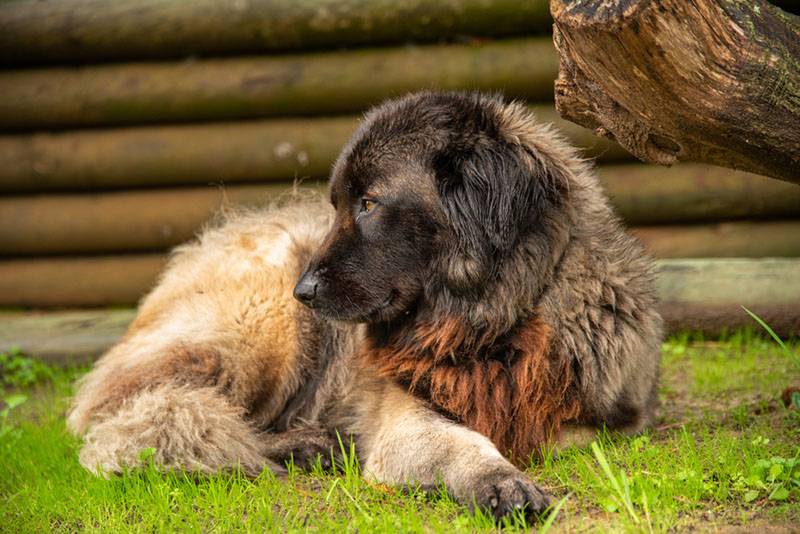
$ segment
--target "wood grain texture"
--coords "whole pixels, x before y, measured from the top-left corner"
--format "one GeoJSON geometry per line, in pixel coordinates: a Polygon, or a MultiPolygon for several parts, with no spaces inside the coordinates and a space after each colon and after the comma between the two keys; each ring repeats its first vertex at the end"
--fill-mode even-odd
{"type": "Polygon", "coordinates": [[[778,258],[758,259],[728,258],[726,259],[677,259],[659,260],[658,265],[658,289],[661,301],[665,303],[677,303],[732,306],[789,305],[800,307],[800,258],[778,258]]]}
{"type": "Polygon", "coordinates": [[[601,182],[614,205],[627,222],[636,225],[669,224],[745,219],[791,218],[800,220],[800,185],[773,179],[766,179],[760,175],[709,165],[685,163],[668,168],[649,165],[607,165],[597,167],[601,182]]]}
{"type": "Polygon", "coordinates": [[[332,49],[354,45],[400,43],[411,41],[435,41],[466,36],[491,37],[549,32],[550,20],[546,0],[368,0],[257,0],[235,1],[199,0],[137,0],[133,3],[110,0],[19,0],[0,4],[0,63],[14,64],[180,57],[187,55],[245,53],[307,49],[332,49]]]}
{"type": "Polygon", "coordinates": [[[113,310],[74,310],[55,312],[8,312],[0,313],[0,352],[16,347],[47,362],[57,364],[86,363],[95,359],[123,336],[136,314],[133,308],[113,310]]]}
{"type": "MultiPolygon", "coordinates": [[[[0,135],[0,192],[36,192],[99,189],[121,189],[132,187],[264,181],[327,176],[337,156],[358,125],[359,116],[298,118],[99,129],[10,135],[0,135]]],[[[553,122],[577,146],[583,148],[586,155],[604,162],[630,159],[630,154],[615,143],[596,136],[590,131],[560,118],[551,104],[530,107],[541,122],[553,122]]]]}
{"type": "Polygon", "coordinates": [[[41,129],[74,126],[138,124],[169,122],[236,119],[286,115],[310,115],[360,112],[386,98],[421,89],[471,89],[504,92],[507,97],[552,102],[553,82],[557,73],[557,59],[549,38],[541,37],[466,44],[421,46],[273,56],[256,56],[171,62],[158,62],[0,71],[0,129],[41,129]]]}
{"type": "Polygon", "coordinates": [[[643,161],[668,165],[683,160],[706,162],[800,183],[800,20],[763,0],[699,0],[691,3],[680,0],[551,0],[551,12],[554,18],[554,41],[560,57],[559,77],[556,83],[556,105],[562,116],[614,139],[643,161]]]}
{"type": "Polygon", "coordinates": [[[38,259],[17,259],[0,261],[0,306],[10,307],[50,308],[115,306],[135,304],[156,282],[158,274],[167,262],[164,254],[146,254],[146,255],[83,257],[69,257],[38,259]]]}
{"type": "Polygon", "coordinates": [[[800,221],[773,221],[755,222],[743,221],[693,225],[674,225],[639,227],[631,228],[632,233],[641,240],[652,255],[659,258],[746,257],[750,258],[773,257],[800,257],[800,221]]]}
{"type": "MultiPolygon", "coordinates": [[[[657,257],[727,257],[800,256],[800,186],[721,169],[689,165],[650,175],[651,169],[642,165],[621,165],[602,169],[601,180],[611,196],[615,208],[657,257]],[[750,221],[717,223],[719,219],[746,219],[750,221]],[[641,226],[669,222],[671,226],[641,226]],[[781,221],[775,218],[794,218],[781,221]]],[[[26,194],[0,198],[0,256],[136,252],[166,250],[189,239],[224,206],[264,206],[289,194],[295,187],[288,181],[239,185],[215,184],[191,187],[60,194],[26,194]]],[[[327,183],[311,179],[303,181],[301,189],[326,191],[327,183]]]]}
{"type": "Polygon", "coordinates": [[[63,195],[36,195],[0,198],[0,255],[24,255],[66,253],[74,254],[113,251],[117,252],[154,250],[161,251],[190,239],[221,209],[236,206],[252,207],[265,206],[292,192],[294,186],[290,183],[285,182],[274,184],[250,185],[223,187],[216,185],[192,188],[63,195]]]}

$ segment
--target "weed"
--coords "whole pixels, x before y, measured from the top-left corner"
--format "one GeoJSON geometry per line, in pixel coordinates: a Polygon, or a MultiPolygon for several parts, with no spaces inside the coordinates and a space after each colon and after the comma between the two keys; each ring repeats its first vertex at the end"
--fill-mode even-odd
{"type": "Polygon", "coordinates": [[[16,408],[26,402],[28,398],[26,395],[17,393],[18,394],[11,394],[3,397],[2,400],[4,406],[0,411],[0,440],[13,436],[13,437],[17,437],[20,433],[19,429],[17,429],[8,421],[10,413],[16,408]]]}
{"type": "Polygon", "coordinates": [[[761,327],[765,329],[770,336],[781,348],[784,353],[791,360],[800,368],[800,354],[795,354],[775,332],[770,326],[757,315],[746,307],[742,306],[745,312],[753,318],[761,327]]]}
{"type": "Polygon", "coordinates": [[[42,381],[52,380],[53,376],[53,368],[37,360],[24,356],[18,347],[13,347],[5,352],[0,352],[0,385],[8,387],[26,387],[42,381]]]}
{"type": "MultiPolygon", "coordinates": [[[[788,359],[792,361],[799,370],[800,368],[800,353],[796,353],[790,349],[768,324],[757,315],[746,307],[742,306],[745,312],[753,318],[761,327],[765,329],[772,338],[779,346],[788,359]]],[[[795,390],[790,392],[788,400],[795,409],[800,410],[800,391],[795,390]]]]}
{"type": "MultiPolygon", "coordinates": [[[[750,466],[748,474],[738,473],[734,476],[733,488],[742,493],[745,502],[751,502],[763,496],[772,501],[786,501],[794,491],[800,494],[800,446],[797,451],[793,458],[785,458],[781,456],[773,456],[756,459],[750,466]]],[[[769,443],[769,439],[762,436],[757,436],[750,442],[753,447],[765,446],[769,443]]]]}

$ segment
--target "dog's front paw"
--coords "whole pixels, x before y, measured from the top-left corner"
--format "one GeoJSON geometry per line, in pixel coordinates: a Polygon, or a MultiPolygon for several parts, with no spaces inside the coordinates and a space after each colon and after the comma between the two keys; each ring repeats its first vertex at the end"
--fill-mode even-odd
{"type": "Polygon", "coordinates": [[[533,518],[545,511],[550,504],[550,500],[546,493],[535,485],[532,480],[520,471],[507,471],[503,470],[481,478],[473,493],[474,505],[478,508],[493,515],[497,521],[520,510],[529,518],[533,518]]]}

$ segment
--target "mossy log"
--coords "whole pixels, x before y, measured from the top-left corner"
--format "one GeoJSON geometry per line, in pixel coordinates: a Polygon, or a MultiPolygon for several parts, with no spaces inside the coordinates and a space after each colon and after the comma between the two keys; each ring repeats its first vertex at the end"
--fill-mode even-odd
{"type": "Polygon", "coordinates": [[[453,0],[432,2],[423,0],[251,0],[244,2],[229,2],[214,0],[137,0],[131,3],[112,0],[19,0],[0,4],[0,63],[7,64],[111,60],[174,57],[202,54],[224,54],[316,48],[327,49],[356,45],[438,40],[466,36],[491,37],[549,32],[551,23],[546,0],[453,0]]]}
{"type": "MultiPolygon", "coordinates": [[[[740,259],[715,260],[699,259],[695,260],[664,260],[659,262],[658,286],[662,303],[660,307],[668,332],[700,331],[712,336],[746,326],[760,329],[740,306],[746,306],[768,322],[781,336],[800,335],[800,260],[790,259],[746,260],[740,259]]],[[[123,336],[128,323],[134,318],[133,309],[117,310],[75,310],[31,313],[17,312],[0,314],[0,352],[16,346],[28,354],[56,363],[71,363],[78,359],[84,361],[100,354],[123,336]]],[[[96,259],[94,264],[81,259],[63,260],[36,260],[41,264],[26,278],[21,263],[18,269],[7,269],[7,262],[0,262],[0,272],[12,277],[17,298],[26,297],[28,303],[39,306],[69,306],[92,305],[101,300],[101,293],[119,295],[125,292],[108,284],[95,284],[93,280],[107,280],[111,259],[96,259]],[[27,284],[36,278],[54,293],[19,290],[20,284],[27,284]],[[65,287],[84,287],[84,292],[69,292],[65,287]],[[72,276],[65,280],[59,275],[65,267],[72,276]],[[50,276],[55,276],[59,283],[50,285],[50,276]]],[[[127,302],[132,304],[154,281],[160,262],[154,262],[154,271],[149,280],[132,280],[127,291],[136,295],[127,302]]],[[[132,267],[136,261],[147,263],[150,259],[118,258],[118,268],[125,267],[136,273],[141,267],[132,267]]],[[[0,291],[0,297],[6,305],[10,302],[5,291],[0,291]]],[[[1,277],[0,288],[8,285],[1,277]]],[[[119,300],[113,296],[106,301],[119,300]]]]}
{"type": "MultiPolygon", "coordinates": [[[[282,180],[298,177],[326,177],[339,152],[359,123],[356,116],[331,118],[283,119],[75,131],[0,136],[0,192],[34,192],[177,185],[282,180]]],[[[551,104],[532,107],[541,122],[552,122],[569,137],[574,144],[585,149],[585,155],[604,161],[614,161],[632,157],[616,144],[593,135],[590,131],[559,118],[551,104]]]]}
{"type": "Polygon", "coordinates": [[[554,40],[560,56],[560,71],[555,91],[558,110],[566,118],[612,138],[644,161],[665,164],[686,161],[706,162],[800,183],[800,20],[763,0],[605,0],[593,2],[550,0],[554,22],[554,40]]]}
{"type": "Polygon", "coordinates": [[[787,221],[745,222],[728,222],[713,224],[669,226],[633,227],[632,231],[655,257],[662,258],[742,257],[753,258],[776,257],[800,257],[800,220],[787,221]]]}
{"type": "Polygon", "coordinates": [[[630,224],[643,225],[729,220],[734,219],[783,218],[800,218],[800,185],[769,179],[750,173],[713,166],[688,163],[669,168],[646,165],[624,165],[600,166],[598,170],[603,184],[613,203],[630,224]]]}
{"type": "MultiPolygon", "coordinates": [[[[0,256],[164,250],[188,239],[224,205],[263,206],[288,193],[294,187],[288,181],[265,184],[197,187],[99,193],[8,196],[0,199],[0,256]]],[[[772,255],[800,256],[800,221],[749,222],[661,227],[643,227],[633,229],[659,257],[732,256],[757,257],[772,255]]],[[[661,194],[659,188],[654,188],[653,196],[642,200],[639,194],[626,189],[630,174],[635,172],[635,166],[625,165],[603,170],[603,182],[612,193],[617,210],[632,227],[640,223],[641,204],[656,204],[661,194]]],[[[785,205],[772,197],[783,192],[754,188],[741,191],[740,197],[720,192],[721,196],[730,198],[731,214],[742,214],[742,206],[751,206],[751,215],[774,215],[762,209],[767,206],[776,208],[775,215],[797,214],[798,204],[785,205]]],[[[673,201],[672,221],[695,220],[697,211],[690,203],[686,212],[681,211],[679,201],[673,201]]],[[[325,183],[309,180],[303,185],[319,191],[326,188],[325,183]]],[[[705,182],[712,189],[716,184],[710,180],[705,182]]],[[[652,221],[645,212],[644,223],[652,221]]]]}
{"type": "Polygon", "coordinates": [[[545,37],[460,45],[440,45],[264,57],[245,57],[177,62],[137,63],[76,68],[50,68],[0,72],[0,129],[40,129],[73,126],[136,124],[159,122],[213,120],[284,115],[307,115],[357,112],[386,98],[423,88],[501,90],[509,97],[552,102],[553,84],[557,71],[557,60],[550,40],[545,37]]]}
{"type": "Polygon", "coordinates": [[[0,261],[0,306],[53,308],[51,307],[83,307],[128,305],[135,304],[141,296],[153,286],[159,273],[165,264],[167,258],[162,254],[132,255],[73,258],[17,259],[0,261]]]}

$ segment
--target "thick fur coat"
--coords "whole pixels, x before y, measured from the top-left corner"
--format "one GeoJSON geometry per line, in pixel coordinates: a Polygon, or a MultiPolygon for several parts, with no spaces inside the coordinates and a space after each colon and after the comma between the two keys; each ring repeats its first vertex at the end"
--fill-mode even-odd
{"type": "Polygon", "coordinates": [[[333,429],[354,437],[366,475],[388,483],[445,484],[457,499],[491,509],[498,517],[522,505],[534,513],[546,507],[547,497],[509,461],[524,462],[548,443],[565,444],[604,425],[627,432],[638,432],[654,415],[661,323],[656,312],[652,268],[640,244],[624,232],[601,190],[591,167],[549,127],[539,124],[523,106],[486,95],[425,92],[386,103],[371,111],[336,163],[331,178],[331,207],[311,199],[267,210],[229,215],[193,242],[177,249],[155,289],[144,299],[126,337],[97,363],[81,384],[69,420],[70,429],[86,438],[80,461],[91,470],[106,473],[137,465],[140,449],[155,447],[155,461],[164,467],[213,472],[238,466],[254,475],[265,467],[280,472],[287,457],[310,458],[329,447],[333,429]]]}

